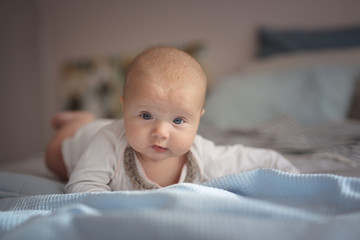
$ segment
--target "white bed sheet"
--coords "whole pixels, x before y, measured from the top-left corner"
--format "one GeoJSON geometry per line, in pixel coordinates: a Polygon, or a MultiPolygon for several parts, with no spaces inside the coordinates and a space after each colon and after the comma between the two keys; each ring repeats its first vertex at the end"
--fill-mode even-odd
{"type": "Polygon", "coordinates": [[[11,163],[7,163],[2,165],[0,165],[1,172],[9,172],[14,173],[27,174],[42,177],[53,180],[60,181],[60,178],[59,178],[47,168],[45,162],[44,157],[44,153],[39,153],[28,157],[17,160],[11,163]]]}

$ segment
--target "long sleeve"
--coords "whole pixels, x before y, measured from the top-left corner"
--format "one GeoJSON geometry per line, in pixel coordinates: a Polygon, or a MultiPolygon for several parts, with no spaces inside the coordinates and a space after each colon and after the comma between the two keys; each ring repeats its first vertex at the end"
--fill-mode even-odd
{"type": "Polygon", "coordinates": [[[290,162],[277,152],[273,150],[247,147],[240,144],[223,146],[217,146],[212,142],[197,135],[195,150],[198,154],[203,175],[205,180],[250,170],[258,168],[268,168],[297,173],[299,172],[290,162]]]}
{"type": "Polygon", "coordinates": [[[66,186],[66,190],[68,193],[73,192],[97,192],[110,191],[111,189],[109,185],[114,177],[118,165],[118,161],[117,153],[118,151],[116,142],[121,141],[113,130],[114,126],[109,126],[99,131],[99,132],[94,138],[87,149],[82,155],[73,172],[70,177],[68,184],[66,186]]]}

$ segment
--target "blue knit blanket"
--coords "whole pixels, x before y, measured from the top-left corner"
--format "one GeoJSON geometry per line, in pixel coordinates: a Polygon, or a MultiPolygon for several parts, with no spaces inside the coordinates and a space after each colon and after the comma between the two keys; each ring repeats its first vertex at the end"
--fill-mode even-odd
{"type": "Polygon", "coordinates": [[[4,182],[4,177],[0,178],[0,239],[140,239],[207,239],[356,239],[360,239],[360,179],[324,174],[307,174],[301,175],[285,173],[280,171],[259,169],[213,180],[202,185],[188,184],[178,184],[158,190],[138,191],[123,191],[103,193],[52,194],[32,195],[17,195],[9,192],[9,185],[4,182]]]}

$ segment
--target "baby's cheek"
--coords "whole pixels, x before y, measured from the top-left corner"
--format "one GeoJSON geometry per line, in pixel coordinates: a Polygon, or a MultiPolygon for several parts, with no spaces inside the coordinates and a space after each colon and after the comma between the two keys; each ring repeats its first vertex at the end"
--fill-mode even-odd
{"type": "Polygon", "coordinates": [[[144,136],[143,135],[142,130],[140,128],[134,127],[130,127],[126,129],[126,136],[127,140],[131,146],[139,144],[140,140],[146,137],[144,136]]]}
{"type": "Polygon", "coordinates": [[[179,146],[179,151],[183,152],[181,153],[185,153],[189,150],[193,144],[195,137],[195,135],[191,133],[185,135],[180,138],[179,137],[179,141],[177,145],[179,146]]]}

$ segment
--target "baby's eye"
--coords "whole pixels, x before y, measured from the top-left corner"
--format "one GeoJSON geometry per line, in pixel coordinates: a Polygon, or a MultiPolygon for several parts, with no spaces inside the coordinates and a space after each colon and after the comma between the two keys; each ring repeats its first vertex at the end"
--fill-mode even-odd
{"type": "Polygon", "coordinates": [[[185,121],[181,118],[176,118],[173,120],[173,124],[174,123],[178,125],[185,123],[183,122],[185,121]]]}
{"type": "Polygon", "coordinates": [[[147,113],[143,113],[139,115],[141,116],[140,117],[144,119],[145,120],[151,120],[152,118],[151,114],[147,113]]]}

